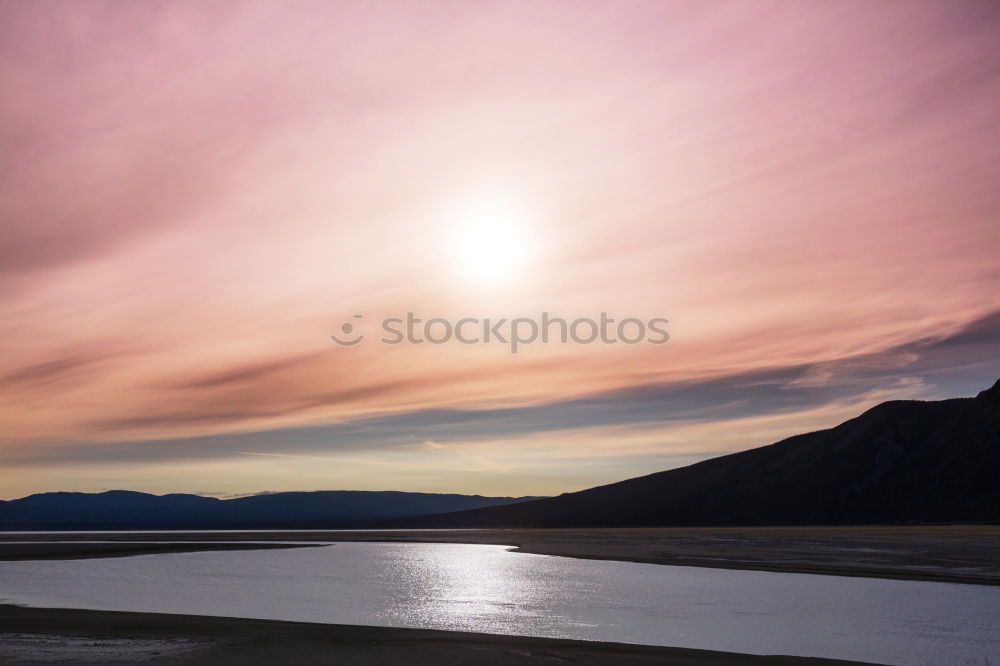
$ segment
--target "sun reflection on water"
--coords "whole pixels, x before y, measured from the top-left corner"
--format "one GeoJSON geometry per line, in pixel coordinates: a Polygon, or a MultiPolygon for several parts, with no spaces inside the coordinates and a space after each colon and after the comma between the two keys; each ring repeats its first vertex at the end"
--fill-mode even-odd
{"type": "Polygon", "coordinates": [[[407,560],[402,571],[396,570],[391,574],[396,581],[403,579],[406,590],[400,596],[400,602],[389,609],[387,614],[395,618],[418,618],[421,623],[446,624],[457,629],[477,629],[502,633],[513,620],[521,621],[536,614],[532,610],[537,592],[522,567],[517,567],[505,553],[506,547],[487,548],[472,546],[453,546],[447,548],[415,550],[411,559],[407,560]]]}

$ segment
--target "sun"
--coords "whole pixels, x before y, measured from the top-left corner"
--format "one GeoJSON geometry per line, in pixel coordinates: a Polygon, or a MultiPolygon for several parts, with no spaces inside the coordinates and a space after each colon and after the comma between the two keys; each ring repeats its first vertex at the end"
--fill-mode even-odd
{"type": "Polygon", "coordinates": [[[496,285],[515,281],[521,277],[534,251],[531,229],[531,221],[524,204],[509,194],[497,192],[482,192],[471,198],[459,208],[455,224],[453,251],[461,275],[479,283],[496,285]]]}

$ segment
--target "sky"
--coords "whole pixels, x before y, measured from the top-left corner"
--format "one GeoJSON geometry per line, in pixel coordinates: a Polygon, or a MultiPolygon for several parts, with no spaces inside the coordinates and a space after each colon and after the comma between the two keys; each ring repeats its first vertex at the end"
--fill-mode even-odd
{"type": "Polygon", "coordinates": [[[283,490],[340,489],[551,495],[659,471],[832,426],[889,399],[935,399],[974,395],[1000,378],[1000,6],[988,1],[451,2],[6,2],[0,8],[0,498],[50,491],[132,490],[230,495],[283,490]],[[409,314],[448,319],[628,318],[668,320],[666,344],[539,341],[512,349],[499,341],[383,344],[380,321],[409,314]],[[339,346],[345,323],[361,343],[339,346]]]}

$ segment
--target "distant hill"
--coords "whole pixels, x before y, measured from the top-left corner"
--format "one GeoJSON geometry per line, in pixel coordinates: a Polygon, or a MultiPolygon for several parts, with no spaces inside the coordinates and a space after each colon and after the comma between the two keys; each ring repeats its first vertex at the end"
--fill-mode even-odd
{"type": "Polygon", "coordinates": [[[552,498],[504,506],[396,521],[398,527],[542,527],[830,524],[864,524],[922,522],[957,522],[1000,523],[1000,384],[974,397],[931,402],[888,401],[832,429],[794,436],[774,444],[701,462],[693,465],[552,498]]]}
{"type": "Polygon", "coordinates": [[[515,498],[400,492],[338,491],[288,492],[249,496],[225,500],[188,494],[169,494],[160,496],[133,491],[116,490],[99,493],[81,493],[59,492],[38,494],[19,499],[0,502],[0,530],[83,529],[166,529],[281,528],[295,529],[318,528],[347,528],[372,525],[388,519],[508,504],[538,498],[532,497],[515,498]]]}

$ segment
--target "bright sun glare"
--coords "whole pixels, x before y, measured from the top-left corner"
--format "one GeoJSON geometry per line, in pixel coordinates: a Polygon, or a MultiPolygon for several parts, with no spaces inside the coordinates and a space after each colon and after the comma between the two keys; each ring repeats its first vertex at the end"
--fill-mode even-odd
{"type": "Polygon", "coordinates": [[[482,283],[498,284],[514,281],[520,276],[533,252],[529,217],[523,206],[510,195],[495,193],[481,193],[468,201],[459,211],[456,222],[457,226],[454,250],[462,275],[482,283]]]}

